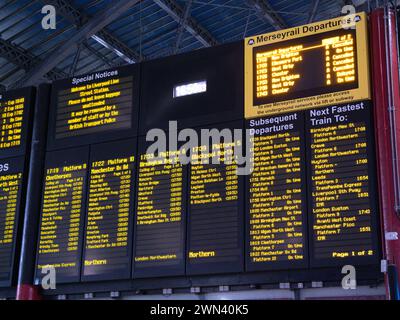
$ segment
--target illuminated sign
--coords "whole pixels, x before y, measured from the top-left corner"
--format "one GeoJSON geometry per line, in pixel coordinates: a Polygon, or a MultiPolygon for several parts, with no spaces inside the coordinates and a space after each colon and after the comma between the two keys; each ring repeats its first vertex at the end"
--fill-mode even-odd
{"type": "Polygon", "coordinates": [[[368,53],[367,42],[367,17],[363,12],[353,17],[350,24],[345,23],[343,17],[261,35],[245,39],[245,118],[251,118],[280,113],[289,112],[365,99],[370,98],[368,53]]]}
{"type": "Polygon", "coordinates": [[[205,81],[201,81],[175,86],[174,89],[173,94],[174,98],[201,93],[206,92],[207,90],[207,81],[203,80],[205,81]]]}
{"type": "Polygon", "coordinates": [[[83,261],[83,271],[82,280],[105,280],[130,278],[131,272],[132,246],[133,201],[134,173],[135,156],[132,151],[136,144],[136,140],[123,140],[106,144],[95,145],[91,151],[91,164],[88,191],[88,198],[83,261]]]}
{"type": "Polygon", "coordinates": [[[136,136],[139,98],[139,72],[138,66],[128,66],[57,81],[53,83],[49,122],[48,149],[55,149],[109,141],[116,139],[128,138],[136,136]]]}
{"type": "Polygon", "coordinates": [[[5,159],[0,160],[0,286],[5,285],[10,285],[12,280],[14,267],[15,263],[14,258],[16,246],[17,226],[19,216],[21,197],[22,179],[24,164],[24,157],[19,158],[5,159]]]}
{"type": "Polygon", "coordinates": [[[247,271],[278,269],[287,269],[307,266],[308,262],[307,247],[306,193],[304,135],[304,115],[298,112],[278,116],[249,120],[248,124],[254,145],[253,155],[254,169],[248,179],[247,188],[248,200],[247,243],[247,271]]]}
{"type": "Polygon", "coordinates": [[[72,282],[79,281],[80,276],[83,221],[86,199],[86,189],[88,153],[87,147],[78,149],[66,150],[56,152],[48,153],[46,159],[42,202],[40,216],[40,224],[37,253],[36,279],[36,283],[40,284],[40,280],[47,272],[41,273],[51,266],[56,270],[57,279],[57,283],[72,282]]]}
{"type": "Polygon", "coordinates": [[[344,261],[352,261],[358,263],[376,262],[378,254],[377,224],[377,205],[374,157],[373,136],[371,128],[371,107],[369,102],[364,102],[307,110],[308,165],[309,203],[309,218],[311,237],[311,260],[313,266],[331,266],[334,260],[338,264],[343,265],[344,261]]]}
{"type": "Polygon", "coordinates": [[[230,272],[243,272],[243,233],[242,229],[243,223],[243,216],[241,184],[242,178],[237,175],[237,165],[234,147],[236,143],[241,144],[241,140],[232,142],[192,147],[192,158],[189,177],[189,206],[188,211],[187,274],[204,274],[230,272]],[[221,163],[211,163],[212,157],[221,163]],[[204,160],[210,160],[208,164],[203,163],[204,160]]]}
{"type": "MultiPolygon", "coordinates": [[[[186,169],[179,161],[179,151],[170,151],[157,155],[144,153],[145,149],[142,147],[139,161],[137,187],[135,231],[134,235],[135,239],[134,268],[134,277],[177,275],[183,275],[185,268],[184,263],[185,259],[184,254],[185,225],[186,179],[186,169]]],[[[141,146],[144,147],[144,141],[141,146]]]]}
{"type": "Polygon", "coordinates": [[[68,90],[59,92],[58,98],[56,139],[72,136],[98,132],[104,130],[122,129],[131,127],[132,80],[132,77],[118,78],[120,77],[112,77],[111,79],[95,83],[91,83],[72,88],[68,90]]]}
{"type": "Polygon", "coordinates": [[[32,108],[31,105],[33,98],[33,90],[30,88],[24,88],[19,90],[9,91],[0,95],[0,158],[7,157],[12,157],[19,156],[24,154],[27,141],[27,137],[30,130],[30,117],[32,108]]]}
{"type": "Polygon", "coordinates": [[[0,149],[3,149],[17,147],[21,145],[21,137],[23,123],[24,113],[24,108],[25,98],[21,96],[20,98],[3,101],[0,102],[0,116],[1,120],[0,143],[0,149]]]}
{"type": "Polygon", "coordinates": [[[325,267],[347,264],[364,265],[376,263],[379,255],[377,232],[377,215],[373,139],[371,127],[371,108],[368,100],[356,103],[344,104],[248,120],[247,127],[253,136],[254,146],[253,156],[254,170],[247,180],[247,241],[246,265],[248,271],[313,267],[325,267]]]}

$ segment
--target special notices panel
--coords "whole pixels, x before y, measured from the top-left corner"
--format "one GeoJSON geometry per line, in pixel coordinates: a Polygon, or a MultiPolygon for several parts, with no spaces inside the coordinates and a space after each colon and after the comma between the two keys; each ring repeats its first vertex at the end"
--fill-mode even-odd
{"type": "Polygon", "coordinates": [[[187,168],[180,162],[180,156],[183,149],[169,150],[157,152],[148,148],[149,144],[142,138],[139,143],[138,170],[137,178],[136,211],[134,239],[134,278],[181,275],[185,274],[185,236],[187,189],[187,168]]]}
{"type": "Polygon", "coordinates": [[[248,271],[279,269],[288,269],[308,266],[307,233],[307,218],[305,156],[304,121],[304,114],[299,112],[283,115],[249,120],[247,124],[253,144],[252,158],[254,165],[252,174],[248,176],[246,188],[247,194],[246,265],[248,271]]]}
{"type": "Polygon", "coordinates": [[[56,283],[76,282],[80,280],[81,257],[83,238],[82,232],[83,230],[86,201],[89,148],[83,147],[48,153],[46,156],[40,216],[40,223],[37,252],[35,282],[40,285],[42,277],[48,273],[50,268],[54,268],[56,272],[56,283]]]}
{"type": "Polygon", "coordinates": [[[311,262],[312,266],[329,266],[335,264],[343,265],[344,261],[356,264],[361,263],[376,262],[378,258],[377,213],[377,206],[374,149],[371,116],[371,104],[367,101],[362,102],[308,110],[306,123],[308,148],[307,150],[308,164],[309,205],[311,262]]]}
{"type": "Polygon", "coordinates": [[[136,140],[132,139],[96,145],[91,148],[86,219],[85,228],[83,262],[82,280],[96,280],[129,279],[131,274],[133,211],[133,197],[135,185],[135,160],[136,140]]]}
{"type": "MultiPolygon", "coordinates": [[[[238,175],[238,153],[242,155],[242,135],[236,139],[232,134],[231,139],[222,139],[202,141],[199,145],[191,148],[191,163],[189,167],[189,189],[187,248],[187,275],[201,274],[239,272],[243,271],[244,264],[243,259],[243,176],[238,175]]],[[[233,133],[233,127],[242,128],[241,122],[229,125],[233,133]]]]}
{"type": "Polygon", "coordinates": [[[18,224],[20,219],[19,216],[21,205],[22,180],[24,167],[24,160],[23,156],[18,158],[4,159],[0,159],[0,286],[5,285],[5,286],[9,285],[13,275],[15,251],[16,246],[17,230],[18,224]]]}
{"type": "Polygon", "coordinates": [[[136,136],[137,132],[139,101],[139,66],[133,65],[94,73],[57,81],[53,83],[49,121],[48,149],[57,149],[124,138],[136,136]]]}

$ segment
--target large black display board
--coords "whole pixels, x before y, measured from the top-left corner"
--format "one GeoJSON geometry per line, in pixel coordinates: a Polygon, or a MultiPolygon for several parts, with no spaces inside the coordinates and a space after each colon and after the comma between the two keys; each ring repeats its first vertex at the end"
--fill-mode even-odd
{"type": "Polygon", "coordinates": [[[21,210],[23,207],[21,204],[22,198],[23,178],[24,164],[25,160],[23,156],[18,158],[4,159],[0,159],[0,286],[10,286],[13,276],[14,269],[17,264],[15,260],[17,248],[17,233],[20,220],[21,210]]]}
{"type": "Polygon", "coordinates": [[[139,64],[125,67],[117,68],[53,82],[49,121],[48,144],[48,150],[101,142],[136,136],[139,107],[139,64]]]}
{"type": "Polygon", "coordinates": [[[83,260],[82,267],[82,280],[97,280],[128,279],[131,275],[133,215],[133,197],[135,188],[136,140],[131,139],[96,145],[91,148],[87,206],[83,260]]]}
{"type": "MultiPolygon", "coordinates": [[[[346,264],[361,266],[377,263],[379,255],[375,179],[373,133],[370,105],[368,101],[243,120],[243,43],[235,43],[169,58],[146,62],[141,66],[140,113],[139,108],[139,66],[133,66],[56,82],[53,88],[43,192],[37,259],[36,283],[40,283],[42,268],[55,265],[58,283],[137,279],[139,284],[147,282],[141,278],[169,277],[164,281],[173,287],[175,279],[196,281],[215,274],[242,273],[251,279],[264,272],[272,277],[257,281],[273,282],[291,279],[297,271],[299,282],[310,278],[313,274],[346,264]],[[247,128],[251,131],[254,171],[246,177],[236,175],[237,163],[226,163],[228,146],[220,140],[204,152],[204,144],[181,151],[173,149],[157,154],[148,151],[149,144],[144,135],[152,128],[168,129],[168,120],[178,120],[178,128],[211,129],[214,125],[220,129],[247,128]],[[207,91],[185,96],[174,96],[175,86],[206,80],[207,91]],[[179,155],[192,150],[192,162],[188,165],[180,163],[179,155]],[[219,158],[220,164],[201,164],[202,156],[219,158]],[[139,117],[141,138],[136,137],[139,117]]],[[[243,153],[248,143],[234,140],[233,145],[241,144],[243,153]]],[[[97,284],[82,283],[84,289],[97,284]]],[[[295,94],[305,93],[303,86],[295,94]]]]}
{"type": "Polygon", "coordinates": [[[142,138],[139,142],[135,222],[134,243],[134,277],[149,277],[183,275],[185,271],[185,235],[187,188],[187,168],[179,162],[179,153],[175,150],[157,154],[151,153],[146,153],[149,144],[142,138]]]}
{"type": "Polygon", "coordinates": [[[56,270],[56,282],[60,283],[80,281],[81,254],[83,239],[83,228],[86,203],[87,180],[89,149],[85,147],[48,153],[46,156],[44,177],[43,181],[42,202],[40,214],[40,225],[38,241],[35,282],[39,284],[42,277],[42,269],[51,266],[56,270]]]}

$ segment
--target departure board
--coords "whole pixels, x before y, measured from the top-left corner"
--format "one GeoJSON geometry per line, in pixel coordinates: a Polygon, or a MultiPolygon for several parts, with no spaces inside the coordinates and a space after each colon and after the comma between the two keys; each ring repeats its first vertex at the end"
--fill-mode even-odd
{"type": "Polygon", "coordinates": [[[313,266],[328,266],[335,264],[377,262],[378,250],[377,225],[377,210],[375,190],[374,150],[370,116],[371,112],[370,102],[365,101],[356,103],[334,106],[318,109],[312,109],[307,112],[308,165],[309,203],[309,213],[311,241],[311,261],[313,266]]]}
{"type": "Polygon", "coordinates": [[[131,275],[133,214],[133,197],[135,184],[134,177],[136,140],[123,140],[116,142],[96,145],[91,148],[91,164],[89,178],[87,213],[86,220],[82,280],[97,280],[128,279],[131,275]]]}
{"type": "Polygon", "coordinates": [[[136,206],[134,262],[134,278],[182,275],[186,272],[184,262],[186,213],[185,209],[186,195],[186,167],[181,164],[179,159],[180,151],[172,150],[157,153],[147,153],[145,140],[141,140],[139,146],[140,154],[137,183],[136,206]]]}
{"type": "Polygon", "coordinates": [[[188,248],[187,259],[187,274],[202,274],[236,272],[243,271],[243,204],[242,177],[237,175],[238,166],[235,153],[235,145],[242,146],[242,140],[228,142],[219,142],[192,148],[192,159],[190,167],[189,180],[188,236],[187,243],[188,248]],[[219,164],[213,161],[218,160],[219,164]]]}
{"type": "Polygon", "coordinates": [[[246,118],[294,111],[370,98],[366,25],[366,14],[358,14],[346,20],[343,17],[252,37],[245,40],[245,108],[246,118]]]}
{"type": "Polygon", "coordinates": [[[14,258],[17,245],[17,230],[19,217],[21,213],[20,211],[21,205],[22,181],[24,165],[24,157],[17,158],[5,159],[0,160],[0,286],[10,286],[13,276],[13,272],[16,264],[14,258]]]}
{"type": "Polygon", "coordinates": [[[134,137],[137,133],[138,110],[139,96],[138,91],[139,83],[138,66],[129,66],[121,68],[108,70],[57,81],[53,84],[52,93],[52,98],[49,122],[49,141],[48,146],[52,149],[59,147],[63,148],[70,146],[104,142],[121,138],[134,137]]]}
{"type": "Polygon", "coordinates": [[[80,280],[82,237],[86,200],[88,161],[88,148],[78,148],[48,153],[46,157],[40,217],[40,224],[37,253],[36,282],[38,285],[42,276],[43,268],[53,267],[56,271],[56,279],[57,283],[75,282],[80,280]]]}
{"type": "Polygon", "coordinates": [[[184,255],[185,245],[186,203],[187,178],[186,167],[181,164],[179,160],[180,151],[171,150],[157,154],[151,153],[146,153],[145,143],[143,139],[139,146],[140,154],[137,181],[136,210],[134,241],[135,248],[134,253],[134,277],[155,277],[160,276],[183,275],[185,271],[184,255]]]}
{"type": "Polygon", "coordinates": [[[34,92],[32,88],[24,88],[18,90],[10,91],[0,94],[0,158],[3,158],[19,156],[24,154],[27,142],[28,134],[30,130],[30,121],[32,110],[33,96],[34,92]]]}
{"type": "Polygon", "coordinates": [[[254,119],[247,122],[253,144],[253,153],[254,169],[247,181],[247,212],[246,263],[247,271],[296,268],[308,266],[307,233],[307,218],[305,157],[304,114],[299,112],[264,118],[254,119]]]}

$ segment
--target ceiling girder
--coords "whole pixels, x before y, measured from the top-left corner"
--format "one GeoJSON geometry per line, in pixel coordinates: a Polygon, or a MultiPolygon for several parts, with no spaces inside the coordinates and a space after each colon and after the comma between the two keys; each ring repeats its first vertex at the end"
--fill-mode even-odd
{"type": "Polygon", "coordinates": [[[40,80],[42,76],[50,71],[76,50],[78,45],[94,35],[120,16],[134,5],[138,3],[141,0],[115,0],[107,6],[101,11],[91,18],[78,29],[77,32],[61,45],[59,46],[53,51],[42,61],[29,70],[25,76],[21,80],[26,86],[35,85],[40,80]]]}
{"type": "Polygon", "coordinates": [[[165,11],[178,23],[184,26],[184,28],[200,42],[206,47],[216,46],[219,42],[211,35],[211,33],[202,26],[192,17],[188,16],[187,19],[184,19],[185,14],[185,10],[180,6],[173,0],[152,0],[165,11]]]}
{"type": "Polygon", "coordinates": [[[255,9],[256,13],[260,19],[264,20],[271,24],[276,30],[279,30],[288,28],[288,26],[282,17],[278,14],[267,0],[247,0],[248,5],[254,9],[255,9]]]}
{"type": "MultiPolygon", "coordinates": [[[[39,58],[22,48],[4,39],[0,39],[0,56],[5,59],[9,61],[21,69],[26,71],[31,69],[35,65],[43,61],[39,58]]],[[[44,75],[44,77],[50,80],[55,80],[61,78],[67,77],[67,74],[61,70],[54,68],[44,75]]]]}
{"type": "MultiPolygon", "coordinates": [[[[129,47],[121,40],[115,35],[111,32],[105,28],[98,31],[92,38],[108,49],[116,53],[120,57],[127,62],[131,64],[142,60],[142,56],[134,50],[129,47]]],[[[91,17],[73,6],[70,1],[66,0],[41,0],[45,4],[53,5],[56,9],[58,13],[71,23],[78,29],[80,28],[91,19],[91,17]]],[[[110,60],[109,62],[111,65],[112,63],[110,60]]]]}

